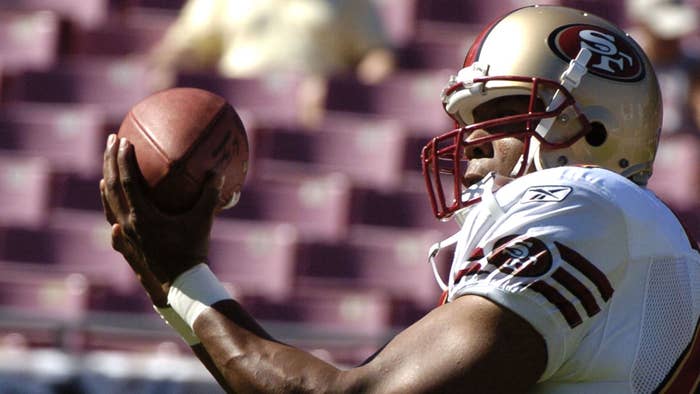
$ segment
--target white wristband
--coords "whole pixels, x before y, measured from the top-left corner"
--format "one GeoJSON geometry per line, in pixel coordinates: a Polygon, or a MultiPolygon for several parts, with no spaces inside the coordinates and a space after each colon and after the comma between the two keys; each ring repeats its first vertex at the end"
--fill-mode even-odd
{"type": "Polygon", "coordinates": [[[174,311],[172,307],[167,307],[161,308],[154,305],[154,308],[165,322],[175,330],[180,336],[190,347],[199,344],[200,340],[183,319],[174,311]]]}
{"type": "Polygon", "coordinates": [[[202,263],[179,275],[171,285],[168,295],[168,302],[176,313],[183,318],[187,325],[192,328],[197,317],[210,306],[219,301],[232,298],[207,265],[202,263]]]}

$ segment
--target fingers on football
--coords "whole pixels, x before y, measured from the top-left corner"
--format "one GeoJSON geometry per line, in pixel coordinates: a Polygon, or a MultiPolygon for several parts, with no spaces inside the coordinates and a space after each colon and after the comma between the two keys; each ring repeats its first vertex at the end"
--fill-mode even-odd
{"type": "Polygon", "coordinates": [[[108,139],[107,146],[104,153],[103,162],[103,174],[104,186],[103,199],[104,205],[108,207],[115,221],[121,219],[128,213],[128,209],[125,205],[121,197],[122,193],[121,189],[117,164],[117,150],[118,146],[116,134],[111,134],[108,139]]]}
{"type": "Polygon", "coordinates": [[[128,242],[122,230],[121,225],[117,224],[113,224],[111,230],[112,248],[121,253],[122,253],[126,258],[130,251],[128,242]]]}
{"type": "Polygon", "coordinates": [[[118,222],[112,210],[107,199],[106,192],[106,183],[104,179],[101,179],[99,183],[100,194],[104,212],[106,217],[106,220],[112,225],[118,222]]]}
{"type": "Polygon", "coordinates": [[[140,171],[135,156],[133,145],[127,140],[122,138],[119,144],[119,148],[117,154],[117,166],[120,183],[129,206],[131,210],[134,210],[140,214],[146,214],[152,212],[154,208],[149,204],[140,187],[138,180],[140,176],[140,171]]]}
{"type": "Polygon", "coordinates": [[[194,211],[201,214],[211,215],[216,207],[220,202],[220,195],[224,182],[225,178],[223,174],[219,172],[210,172],[203,186],[203,191],[194,207],[194,211]]]}

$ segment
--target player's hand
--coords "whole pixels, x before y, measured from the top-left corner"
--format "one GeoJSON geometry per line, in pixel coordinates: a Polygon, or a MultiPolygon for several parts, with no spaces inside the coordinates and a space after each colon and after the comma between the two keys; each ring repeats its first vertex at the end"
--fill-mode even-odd
{"type": "Polygon", "coordinates": [[[114,249],[121,252],[131,267],[142,286],[146,291],[152,302],[156,306],[162,308],[168,305],[167,295],[168,291],[168,287],[162,285],[151,271],[149,270],[142,253],[133,246],[123,234],[120,226],[117,222],[116,217],[112,211],[107,201],[106,192],[106,183],[103,178],[99,184],[103,207],[107,220],[112,226],[111,231],[112,245],[114,249]]]}
{"type": "Polygon", "coordinates": [[[198,264],[206,261],[208,252],[210,232],[223,181],[222,176],[215,171],[205,182],[201,196],[190,211],[176,215],[166,214],[153,205],[146,196],[141,181],[142,177],[135,158],[133,145],[126,140],[110,136],[104,156],[103,179],[101,189],[103,202],[107,219],[112,225],[112,242],[115,249],[124,255],[146,288],[161,296],[153,287],[152,279],[155,278],[163,291],[181,273],[198,264]]]}

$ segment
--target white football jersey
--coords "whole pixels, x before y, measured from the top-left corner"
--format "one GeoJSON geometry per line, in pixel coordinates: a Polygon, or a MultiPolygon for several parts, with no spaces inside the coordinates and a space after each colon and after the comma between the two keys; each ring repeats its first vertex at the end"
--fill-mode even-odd
{"type": "Polygon", "coordinates": [[[467,294],[480,295],[508,308],[526,319],[545,339],[548,353],[546,369],[535,388],[535,393],[649,393],[653,392],[692,393],[698,388],[700,369],[700,333],[698,327],[700,308],[700,255],[673,213],[649,191],[610,171],[596,168],[562,167],[536,172],[517,179],[494,192],[483,195],[480,203],[456,214],[461,227],[449,278],[447,302],[467,294]]]}

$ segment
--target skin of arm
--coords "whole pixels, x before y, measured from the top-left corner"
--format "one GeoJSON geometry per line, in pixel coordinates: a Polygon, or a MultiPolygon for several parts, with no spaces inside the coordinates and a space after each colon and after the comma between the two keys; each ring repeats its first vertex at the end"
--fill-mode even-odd
{"type": "Polygon", "coordinates": [[[277,342],[255,328],[254,320],[233,300],[221,301],[206,311],[195,321],[194,330],[226,381],[226,388],[235,392],[292,393],[508,393],[526,392],[537,380],[543,371],[546,363],[546,350],[543,338],[526,322],[516,314],[486,299],[476,296],[465,296],[432,311],[423,318],[399,334],[366,364],[349,370],[341,370],[303,351],[277,342]]]}
{"type": "MultiPolygon", "coordinates": [[[[193,328],[201,343],[201,348],[193,349],[224,389],[230,392],[295,393],[430,393],[502,393],[526,392],[538,379],[546,366],[547,356],[544,339],[531,325],[513,312],[485,298],[467,295],[433,310],[420,320],[399,334],[367,363],[352,369],[342,370],[304,351],[275,341],[235,300],[220,301],[204,311],[196,320],[193,328]]],[[[143,277],[149,277],[147,288],[160,298],[178,274],[202,262],[201,255],[207,251],[209,235],[221,184],[215,175],[205,184],[200,200],[191,211],[179,217],[170,217],[158,212],[146,201],[138,183],[138,169],[131,144],[127,141],[118,144],[111,140],[105,152],[104,180],[101,185],[108,221],[112,223],[114,247],[126,257],[143,283],[143,277]]]]}

